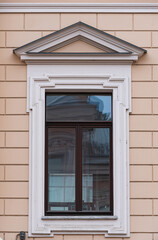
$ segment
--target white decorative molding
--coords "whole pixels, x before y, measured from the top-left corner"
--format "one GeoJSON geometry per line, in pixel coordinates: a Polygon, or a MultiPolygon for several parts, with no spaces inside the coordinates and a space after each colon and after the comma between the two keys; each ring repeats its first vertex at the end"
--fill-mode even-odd
{"type": "Polygon", "coordinates": [[[0,12],[3,13],[37,13],[37,12],[42,13],[47,13],[45,12],[52,13],[66,13],[64,12],[71,13],[158,13],[158,3],[0,3],[0,12]]]}
{"type": "Polygon", "coordinates": [[[34,65],[28,64],[27,68],[28,74],[28,88],[27,107],[30,117],[30,178],[29,182],[30,184],[29,199],[30,203],[29,222],[29,237],[40,236],[50,237],[55,234],[104,234],[109,237],[129,237],[129,177],[128,173],[129,159],[128,154],[129,134],[128,127],[130,103],[131,65],[78,65],[71,66],[67,64],[57,65],[34,65]],[[45,156],[44,152],[45,138],[45,92],[61,92],[65,91],[70,92],[111,92],[113,97],[113,158],[114,206],[114,216],[96,217],[91,216],[73,217],[50,217],[44,216],[44,168],[45,156]]]}

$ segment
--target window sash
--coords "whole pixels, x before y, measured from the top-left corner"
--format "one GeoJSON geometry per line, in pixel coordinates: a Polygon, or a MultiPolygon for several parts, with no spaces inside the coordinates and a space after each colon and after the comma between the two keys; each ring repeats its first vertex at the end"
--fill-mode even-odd
{"type": "Polygon", "coordinates": [[[45,133],[46,133],[45,140],[45,215],[49,216],[54,215],[112,215],[113,213],[113,172],[112,153],[112,122],[89,122],[91,123],[84,122],[80,122],[75,123],[73,122],[66,123],[56,122],[50,123],[51,122],[47,123],[46,122],[46,126],[45,133]],[[103,212],[99,211],[82,211],[82,129],[87,127],[100,128],[109,128],[110,134],[110,211],[106,212],[104,210],[103,212]],[[49,211],[48,208],[48,129],[50,128],[75,128],[76,130],[76,149],[75,170],[75,198],[76,210],[74,211],[64,211],[66,212],[58,211],[49,211]]]}

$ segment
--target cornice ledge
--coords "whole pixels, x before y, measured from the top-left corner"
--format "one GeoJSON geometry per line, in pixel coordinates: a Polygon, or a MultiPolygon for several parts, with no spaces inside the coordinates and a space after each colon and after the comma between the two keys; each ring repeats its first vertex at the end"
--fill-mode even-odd
{"type": "Polygon", "coordinates": [[[27,13],[44,12],[42,13],[49,12],[57,12],[55,13],[64,12],[76,12],[80,13],[84,12],[109,13],[158,13],[158,3],[0,3],[0,13],[16,13],[20,12],[27,13]]]}
{"type": "Polygon", "coordinates": [[[137,55],[123,54],[92,54],[87,53],[83,54],[58,54],[55,55],[47,54],[40,55],[36,54],[22,54],[20,58],[22,59],[20,60],[27,62],[25,63],[33,62],[35,63],[40,62],[46,64],[46,62],[51,62],[55,61],[62,62],[73,61],[74,63],[80,61],[90,61],[96,64],[96,61],[106,61],[108,62],[115,61],[119,62],[124,61],[130,61],[131,63],[138,60],[138,56],[137,55]]]}

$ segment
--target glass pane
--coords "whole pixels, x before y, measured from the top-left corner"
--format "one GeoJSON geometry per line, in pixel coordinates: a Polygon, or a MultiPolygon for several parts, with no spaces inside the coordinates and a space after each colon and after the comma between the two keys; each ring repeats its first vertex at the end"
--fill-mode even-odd
{"type": "Polygon", "coordinates": [[[110,212],[110,128],[88,128],[83,128],[82,131],[82,189],[82,211],[99,211],[110,212]]]}
{"type": "Polygon", "coordinates": [[[101,94],[88,94],[84,93],[86,94],[47,94],[46,97],[46,120],[47,122],[56,121],[111,121],[111,95],[101,94]]]}
{"type": "Polygon", "coordinates": [[[75,211],[75,145],[76,139],[75,132],[75,128],[49,128],[48,131],[48,211],[75,211]]]}

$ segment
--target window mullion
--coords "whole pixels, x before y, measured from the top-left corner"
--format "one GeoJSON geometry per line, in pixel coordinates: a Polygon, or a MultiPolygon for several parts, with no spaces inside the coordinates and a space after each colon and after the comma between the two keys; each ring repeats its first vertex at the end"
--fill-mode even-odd
{"type": "Polygon", "coordinates": [[[82,130],[80,125],[78,124],[77,123],[76,130],[76,211],[82,211],[82,130]]]}

